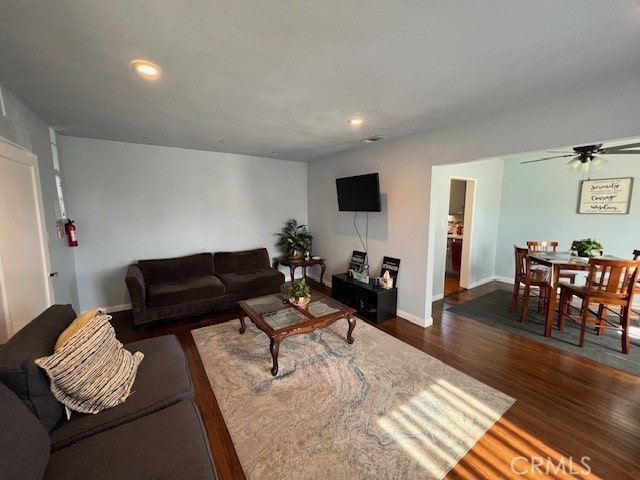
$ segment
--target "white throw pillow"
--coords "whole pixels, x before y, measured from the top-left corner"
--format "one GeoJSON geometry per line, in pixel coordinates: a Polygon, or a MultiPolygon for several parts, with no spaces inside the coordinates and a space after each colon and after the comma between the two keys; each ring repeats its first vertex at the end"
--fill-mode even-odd
{"type": "Polygon", "coordinates": [[[141,352],[130,353],[116,338],[109,315],[98,314],[80,330],[73,334],[60,349],[50,356],[38,358],[34,362],[45,370],[51,381],[51,391],[58,400],[70,409],[78,412],[94,414],[123,403],[129,395],[135,379],[138,366],[144,356],[141,352]]]}

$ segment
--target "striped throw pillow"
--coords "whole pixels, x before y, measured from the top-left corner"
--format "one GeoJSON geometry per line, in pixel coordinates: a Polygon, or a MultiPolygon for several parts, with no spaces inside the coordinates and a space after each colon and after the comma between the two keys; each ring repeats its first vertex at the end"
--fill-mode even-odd
{"type": "Polygon", "coordinates": [[[51,381],[51,390],[55,398],[70,409],[78,412],[94,414],[123,403],[129,395],[135,379],[138,366],[144,356],[141,352],[130,353],[116,338],[109,315],[98,314],[83,328],[71,336],[61,348],[52,355],[36,359],[35,363],[45,370],[51,381]]]}

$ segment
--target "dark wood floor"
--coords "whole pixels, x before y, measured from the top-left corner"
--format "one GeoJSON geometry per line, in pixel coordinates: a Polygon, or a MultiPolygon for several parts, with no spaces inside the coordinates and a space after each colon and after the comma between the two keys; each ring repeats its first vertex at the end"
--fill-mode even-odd
{"type": "MultiPolygon", "coordinates": [[[[466,455],[446,478],[544,478],[547,471],[549,477],[572,478],[640,479],[638,456],[640,452],[640,378],[447,312],[446,307],[466,301],[495,289],[509,289],[509,285],[494,282],[450,296],[434,304],[433,327],[424,329],[398,317],[379,325],[382,330],[431,355],[467,374],[517,399],[511,408],[466,455]],[[581,461],[591,469],[589,476],[581,461]]],[[[113,314],[117,335],[123,342],[170,333],[176,334],[185,350],[195,384],[196,400],[202,414],[220,479],[243,479],[243,473],[190,333],[191,329],[237,318],[237,312],[232,310],[213,315],[175,322],[162,326],[133,329],[130,311],[113,314]]],[[[354,335],[357,339],[357,326],[354,335]]]]}
{"type": "Polygon", "coordinates": [[[458,275],[446,274],[444,281],[444,297],[447,297],[456,294],[465,290],[465,289],[460,286],[460,279],[458,275]]]}

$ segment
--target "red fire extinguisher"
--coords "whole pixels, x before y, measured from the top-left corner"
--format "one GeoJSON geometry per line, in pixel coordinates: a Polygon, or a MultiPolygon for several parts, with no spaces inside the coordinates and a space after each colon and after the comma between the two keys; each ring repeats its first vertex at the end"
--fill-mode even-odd
{"type": "Polygon", "coordinates": [[[74,247],[78,246],[78,242],[76,232],[76,226],[75,226],[73,221],[69,219],[65,225],[65,231],[68,237],[68,240],[69,246],[74,247]]]}

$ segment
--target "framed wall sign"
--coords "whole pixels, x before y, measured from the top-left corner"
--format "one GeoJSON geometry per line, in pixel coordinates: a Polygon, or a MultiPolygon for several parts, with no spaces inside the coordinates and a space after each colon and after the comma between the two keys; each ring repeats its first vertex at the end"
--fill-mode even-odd
{"type": "Polygon", "coordinates": [[[578,214],[628,214],[632,191],[633,178],[629,177],[627,178],[617,178],[593,180],[585,180],[581,182],[580,195],[578,209],[578,214]]]}

